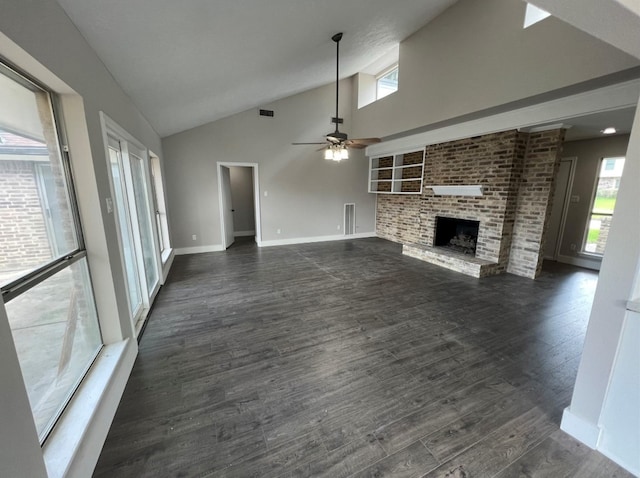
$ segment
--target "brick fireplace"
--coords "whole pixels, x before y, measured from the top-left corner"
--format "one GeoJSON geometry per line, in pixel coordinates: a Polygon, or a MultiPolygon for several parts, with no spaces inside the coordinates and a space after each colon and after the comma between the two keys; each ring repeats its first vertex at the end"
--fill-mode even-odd
{"type": "Polygon", "coordinates": [[[506,272],[532,278],[539,274],[542,263],[542,249],[546,221],[551,210],[553,179],[557,170],[564,131],[558,129],[543,132],[525,133],[514,130],[427,146],[424,173],[424,186],[422,194],[414,196],[398,196],[379,194],[377,201],[377,235],[401,243],[404,253],[435,264],[477,277],[506,272]],[[439,216],[479,223],[475,256],[436,247],[436,221],[439,216]],[[479,196],[436,195],[428,185],[483,185],[483,194],[479,196]]]}

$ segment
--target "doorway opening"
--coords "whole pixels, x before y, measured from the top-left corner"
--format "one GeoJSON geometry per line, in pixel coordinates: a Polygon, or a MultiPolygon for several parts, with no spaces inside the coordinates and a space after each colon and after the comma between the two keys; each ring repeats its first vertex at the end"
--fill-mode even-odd
{"type": "Polygon", "coordinates": [[[556,174],[551,212],[547,224],[546,236],[543,251],[545,259],[557,261],[562,241],[566,220],[570,203],[571,191],[571,186],[574,180],[576,163],[576,157],[561,159],[557,175],[556,174]]]}
{"type": "Polygon", "coordinates": [[[255,242],[259,245],[261,241],[258,164],[252,163],[217,162],[220,218],[220,227],[222,243],[222,248],[226,250],[234,243],[236,237],[254,237],[255,242]]]}

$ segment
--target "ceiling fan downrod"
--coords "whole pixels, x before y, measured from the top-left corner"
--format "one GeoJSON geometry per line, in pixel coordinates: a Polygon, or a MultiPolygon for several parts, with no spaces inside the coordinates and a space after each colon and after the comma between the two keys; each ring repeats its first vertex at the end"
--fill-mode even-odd
{"type": "Polygon", "coordinates": [[[332,36],[332,40],[336,43],[336,105],[335,120],[336,122],[335,133],[339,133],[338,126],[339,122],[338,118],[339,118],[338,112],[339,102],[339,43],[341,40],[343,35],[342,31],[332,36]]]}

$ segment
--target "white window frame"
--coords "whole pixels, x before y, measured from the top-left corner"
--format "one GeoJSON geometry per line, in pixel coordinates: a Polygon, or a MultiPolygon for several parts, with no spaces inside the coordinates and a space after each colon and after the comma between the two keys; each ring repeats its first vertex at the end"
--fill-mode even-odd
{"type": "Polygon", "coordinates": [[[163,265],[166,264],[171,254],[171,247],[170,236],[168,226],[168,219],[164,189],[164,180],[162,170],[162,166],[160,158],[153,152],[149,150],[149,170],[151,178],[151,190],[154,209],[154,218],[161,224],[156,224],[158,236],[158,242],[163,265]]]}
{"type": "MultiPolygon", "coordinates": [[[[140,142],[101,110],[100,115],[107,164],[109,168],[109,137],[113,138],[121,143],[123,159],[128,165],[128,145],[130,144],[143,155],[144,172],[147,191],[150,191],[150,165],[148,157],[148,149],[140,142]]],[[[158,233],[155,221],[151,219],[152,237],[155,254],[155,263],[158,279],[153,290],[149,290],[144,279],[144,265],[139,261],[137,265],[140,285],[143,296],[142,300],[143,304],[139,315],[129,317],[134,330],[136,330],[136,324],[143,324],[163,281],[163,273],[162,260],[159,250],[159,244],[158,233]]],[[[120,252],[122,271],[126,268],[124,261],[124,248],[121,238],[122,231],[116,220],[116,228],[118,232],[118,245],[120,252]]],[[[139,231],[134,227],[133,235],[138,259],[142,257],[140,242],[139,231]]],[[[113,181],[110,171],[108,175],[111,198],[115,198],[113,181]]],[[[154,211],[151,194],[147,194],[149,211],[154,211]]],[[[135,220],[136,216],[135,210],[130,216],[135,220]]],[[[128,191],[129,195],[133,195],[133,191],[128,191]]],[[[127,294],[127,302],[130,299],[127,294]]],[[[127,188],[131,183],[130,179],[127,188]]],[[[125,275],[124,280],[128,281],[125,275]]]]}
{"type": "MultiPolygon", "coordinates": [[[[39,446],[44,446],[52,441],[50,439],[55,433],[78,391],[84,383],[97,360],[104,350],[105,342],[91,271],[91,267],[85,242],[84,229],[79,210],[77,194],[72,166],[68,151],[68,142],[65,131],[60,98],[55,92],[31,76],[1,61],[0,73],[30,89],[37,90],[47,94],[51,118],[54,123],[56,140],[58,145],[61,165],[65,179],[65,184],[76,243],[75,249],[65,252],[64,256],[53,256],[48,262],[40,264],[37,268],[2,286],[2,300],[0,300],[0,319],[9,325],[6,309],[7,303],[42,283],[59,272],[68,268],[85,259],[88,282],[85,286],[90,291],[100,336],[97,348],[65,400],[53,416],[51,421],[38,437],[39,446]]],[[[12,344],[14,344],[11,332],[8,336],[12,344]]],[[[15,345],[10,349],[15,353],[15,345]]]]}

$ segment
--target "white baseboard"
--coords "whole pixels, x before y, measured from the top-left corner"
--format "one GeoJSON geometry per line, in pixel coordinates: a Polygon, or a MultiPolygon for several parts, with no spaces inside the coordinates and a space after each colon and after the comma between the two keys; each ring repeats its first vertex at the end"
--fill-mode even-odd
{"type": "MultiPolygon", "coordinates": [[[[257,241],[257,245],[260,247],[265,247],[283,245],[288,245],[309,243],[355,239],[377,237],[376,232],[369,232],[367,233],[360,233],[349,235],[340,235],[322,236],[295,238],[277,240],[257,241]]],[[[224,251],[223,245],[213,245],[209,246],[199,246],[180,248],[174,248],[175,255],[181,255],[224,251]]]]}
{"type": "Polygon", "coordinates": [[[573,265],[581,267],[599,271],[601,264],[601,260],[597,259],[593,259],[584,257],[579,257],[562,255],[558,255],[557,260],[559,262],[573,265]]]}
{"type": "Polygon", "coordinates": [[[175,250],[175,255],[182,255],[202,253],[223,251],[224,249],[222,245],[218,244],[219,245],[200,246],[177,248],[175,250]]]}
{"type": "Polygon", "coordinates": [[[322,236],[308,237],[273,240],[262,241],[258,242],[258,247],[266,247],[284,245],[289,245],[309,243],[332,241],[337,241],[355,239],[377,237],[376,232],[369,232],[367,233],[360,233],[349,235],[338,235],[322,236]]]}
{"type": "Polygon", "coordinates": [[[567,433],[591,448],[596,449],[600,440],[602,429],[596,424],[594,424],[572,413],[569,407],[564,409],[560,428],[567,433]]]}
{"type": "Polygon", "coordinates": [[[234,237],[246,237],[255,236],[255,230],[250,230],[246,231],[234,231],[234,237]]]}

